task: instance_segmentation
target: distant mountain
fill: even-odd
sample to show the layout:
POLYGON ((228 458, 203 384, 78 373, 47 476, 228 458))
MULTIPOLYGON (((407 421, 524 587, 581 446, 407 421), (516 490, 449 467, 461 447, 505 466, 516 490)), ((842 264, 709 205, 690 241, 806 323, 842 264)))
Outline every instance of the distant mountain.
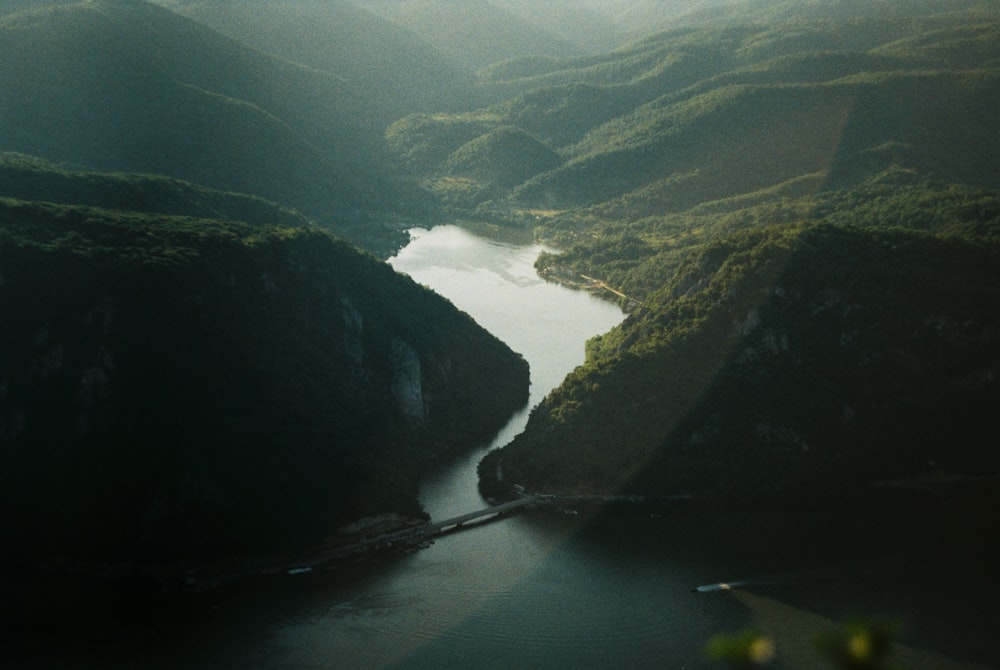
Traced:
POLYGON ((394 23, 343 0, 286 0, 277 2, 261 0, 157 0, 163 5, 235 39, 281 57, 344 78, 363 100, 371 115, 385 125, 406 113, 464 108, 470 104, 472 73, 410 32, 394 23))
POLYGON ((301 210, 316 220, 362 242, 373 232, 366 229, 366 213, 391 208, 396 194, 384 171, 381 127, 366 111, 364 100, 341 78, 262 53, 160 7, 143 2, 92 1, 4 16, 0 23, 0 82, 6 95, 0 98, 0 148, 97 170, 163 174, 222 190, 256 194, 301 210))
POLYGON ((410 30, 460 63, 474 69, 514 57, 527 55, 548 56, 565 56, 583 52, 580 48, 546 28, 486 0, 352 0, 357 4, 376 12, 410 30))
POLYGON ((9 14, 31 9, 59 4, 67 4, 73 0, 9 0, 0 5, 0 15, 9 14))
MULTIPOLYGON (((427 462, 487 438, 527 399, 527 363, 444 300, 312 225, 291 228, 0 198, 0 441, 6 460, 0 476, 0 515, 8 541, 19 548, 3 561, 88 569, 111 566, 117 576, 144 574, 154 566, 161 577, 179 578, 181 566, 194 567, 225 558, 230 571, 246 568, 235 556, 279 556, 314 548, 342 524, 387 511, 418 518, 417 477, 427 462)), ((122 191, 163 193, 172 183, 55 175, 73 188, 122 191)), ((187 190, 177 198, 211 196, 202 191, 187 190)))
POLYGON ((624 39, 620 29, 601 8, 590 8, 578 0, 490 0, 492 4, 519 16, 549 31, 586 52, 601 52, 620 46, 624 39))
POLYGON ((955 73, 860 75, 825 85, 791 85, 726 87, 673 104, 653 103, 590 133, 586 139, 565 153, 572 157, 564 166, 521 187, 514 196, 524 203, 545 202, 556 207, 600 203, 673 175, 691 175, 682 182, 666 183, 647 212, 681 211, 701 202, 753 191, 802 175, 827 170, 835 181, 850 181, 869 176, 895 162, 957 182, 999 187, 996 158, 1000 153, 1000 140, 990 125, 993 111, 1000 102, 1000 71, 976 74, 955 73), (898 147, 881 153, 879 147, 898 147))
POLYGON ((477 125, 484 134, 501 127, 518 128, 557 150, 562 164, 511 189, 507 199, 490 194, 489 216, 512 209, 555 210, 594 207, 600 216, 642 217, 686 209, 700 203, 774 187, 809 174, 824 173, 833 185, 856 183, 896 163, 955 182, 997 187, 999 145, 993 117, 1000 99, 997 64, 1000 23, 972 10, 887 23, 880 19, 798 20, 756 24, 722 24, 666 31, 607 54, 566 59, 522 58, 496 64, 479 71, 481 89, 496 103, 472 113, 405 118, 388 129, 389 146, 406 164, 416 155, 441 157, 422 164, 425 172, 447 179, 450 170, 440 161, 470 139, 465 131, 477 125))

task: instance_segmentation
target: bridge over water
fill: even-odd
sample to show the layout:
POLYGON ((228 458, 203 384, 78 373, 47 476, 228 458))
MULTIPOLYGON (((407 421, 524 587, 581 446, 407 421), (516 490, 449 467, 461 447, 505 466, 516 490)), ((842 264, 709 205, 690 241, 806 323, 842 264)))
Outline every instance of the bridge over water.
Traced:
POLYGON ((531 495, 524 495, 516 500, 482 509, 447 519, 409 527, 377 536, 355 544, 326 551, 314 561, 300 564, 307 567, 320 564, 330 560, 367 551, 401 544, 408 545, 416 545, 451 532, 501 518, 521 509, 548 502, 531 495))
POLYGON ((537 497, 525 495, 519 499, 506 503, 489 507, 481 510, 454 517, 450 519, 415 527, 427 536, 440 535, 465 525, 470 522, 503 516, 517 509, 539 504, 541 502, 537 497))

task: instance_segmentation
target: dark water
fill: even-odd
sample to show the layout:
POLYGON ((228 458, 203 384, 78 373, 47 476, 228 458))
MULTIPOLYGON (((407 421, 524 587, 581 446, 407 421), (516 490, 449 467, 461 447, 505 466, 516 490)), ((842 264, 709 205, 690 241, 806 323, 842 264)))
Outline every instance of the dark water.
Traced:
MULTIPOLYGON (((781 668, 819 667, 811 641, 817 633, 852 615, 889 617, 905 626, 898 654, 903 668, 1000 668, 998 588, 992 544, 982 537, 996 534, 992 522, 973 532, 905 525, 895 515, 853 511, 820 517, 802 509, 751 514, 732 511, 613 512, 599 510, 574 516, 550 512, 516 517, 445 537, 414 555, 359 563, 330 572, 253 582, 215 593, 183 596, 117 593, 76 583, 7 584, 0 593, 4 604, 2 668, 191 668, 195 669, 464 668, 718 668, 703 657, 704 643, 715 634, 753 627, 776 638, 781 668), (729 582, 733 589, 693 593, 694 586, 729 582)), ((540 248, 487 241, 450 226, 415 232, 413 244, 392 261, 397 268, 441 292, 524 355, 532 365, 534 404, 582 360, 584 340, 611 327, 623 317, 614 305, 540 281, 530 267, 540 248)), ((475 467, 486 445, 427 478, 420 497, 433 518, 444 518, 484 506, 476 490, 475 467)), ((527 415, 520 415, 496 440, 503 444, 522 428, 527 415)))

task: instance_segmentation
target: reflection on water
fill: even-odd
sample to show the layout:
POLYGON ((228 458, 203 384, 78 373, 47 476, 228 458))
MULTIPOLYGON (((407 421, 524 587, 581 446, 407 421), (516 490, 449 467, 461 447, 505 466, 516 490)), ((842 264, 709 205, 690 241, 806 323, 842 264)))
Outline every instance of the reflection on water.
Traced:
POLYGON ((411 231, 412 242, 390 261, 395 268, 440 293, 530 361, 532 369, 533 404, 562 381, 566 374, 583 361, 585 340, 608 330, 622 320, 624 314, 615 306, 581 291, 572 291, 543 280, 535 272, 533 264, 539 253, 547 248, 540 245, 519 246, 484 240, 454 226, 439 226, 428 231, 420 229, 411 231))
MULTIPOLYGON (((443 295, 527 359, 531 368, 531 396, 527 408, 512 418, 489 446, 498 447, 509 442, 524 428, 530 410, 571 371, 584 361, 584 345, 587 339, 606 332, 621 321, 624 315, 616 306, 583 292, 570 290, 542 280, 534 270, 534 261, 543 250, 554 251, 541 245, 505 243, 479 237, 457 226, 439 226, 430 230, 416 229, 411 231, 411 243, 390 261, 395 268, 443 295)), ((422 484, 421 501, 433 518, 448 518, 483 506, 476 487, 475 467, 486 449, 473 451, 457 463, 430 474, 422 484)))

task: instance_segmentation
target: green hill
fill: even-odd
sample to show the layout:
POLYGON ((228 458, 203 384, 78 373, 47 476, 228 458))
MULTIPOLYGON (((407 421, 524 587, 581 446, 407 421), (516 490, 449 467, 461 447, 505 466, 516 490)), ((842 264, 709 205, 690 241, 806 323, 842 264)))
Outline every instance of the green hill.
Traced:
POLYGON ((32 563, 41 557, 122 567, 194 565, 234 555, 276 555, 312 547, 342 524, 380 511, 418 515, 417 477, 428 460, 482 441, 527 400, 526 362, 441 298, 315 227, 285 228, 0 198, 0 439, 6 462, 0 477, 0 513, 8 542, 19 551, 7 559, 32 563))
POLYGON ((21 155, 0 153, 0 195, 15 199, 97 207, 151 214, 160 214, 240 221, 254 225, 274 225, 293 227, 309 225, 309 221, 299 213, 254 196, 213 190, 178 180, 156 175, 115 174, 66 170, 37 159, 21 155))
POLYGON ((552 149, 537 139, 517 128, 505 127, 490 132, 465 144, 451 154, 442 169, 449 174, 472 178, 487 186, 510 187, 525 181, 534 175, 552 170, 562 162, 559 155, 552 149))
MULTIPOLYGON (((681 211, 700 203, 756 192, 811 175, 826 174, 829 187, 858 183, 895 163, 951 181, 995 188, 999 150, 993 115, 998 103, 996 59, 1000 56, 1000 24, 976 3, 974 10, 935 14, 936 4, 920 10, 907 4, 910 20, 888 22, 848 11, 844 17, 809 18, 808 7, 770 23, 712 22, 656 34, 611 53, 566 59, 523 57, 481 70, 480 87, 497 103, 472 113, 403 119, 389 129, 390 146, 397 156, 446 156, 467 141, 477 124, 483 134, 501 127, 516 127, 557 149, 563 161, 559 167, 511 188, 506 200, 495 193, 482 194, 472 207, 489 197, 489 216, 505 215, 504 210, 587 210, 601 218, 634 219, 681 211)), ((441 172, 441 158, 422 163, 426 172, 441 172)))
POLYGON ((702 201, 750 192, 805 174, 829 170, 837 180, 855 180, 886 168, 895 155, 885 156, 881 165, 872 151, 888 143, 912 149, 906 166, 934 173, 947 180, 1000 187, 994 167, 1000 146, 990 122, 1000 98, 1000 72, 983 71, 970 73, 894 73, 848 77, 823 85, 728 86, 675 103, 649 104, 594 131, 565 153, 573 156, 562 168, 523 185, 514 196, 524 203, 555 202, 556 206, 585 205, 605 201, 669 176, 699 172, 694 192, 689 181, 672 205, 666 195, 656 205, 663 211, 687 208, 702 201))
POLYGON ((525 432, 507 447, 489 456, 480 469, 487 489, 496 494, 495 465, 502 463, 504 486, 519 484, 540 492, 663 495, 692 494, 699 498, 762 501, 790 498, 842 499, 868 491, 880 481, 994 474, 1000 469, 998 368, 1000 283, 996 234, 1000 209, 994 196, 992 216, 980 222, 992 231, 993 241, 916 233, 897 228, 876 230, 811 223, 777 225, 720 238, 676 257, 667 279, 620 328, 590 343, 588 361, 534 411, 525 432))
POLYGON ((304 1, 160 0, 161 4, 229 36, 265 51, 345 79, 364 101, 368 113, 384 125, 407 113, 464 108, 470 104, 472 73, 412 33, 389 21, 345 1, 304 1))
POLYGON ((222 190, 255 194, 299 209, 316 220, 364 243, 366 214, 391 208, 398 193, 384 177, 381 130, 365 113, 362 101, 341 78, 269 56, 222 36, 197 23, 147 3, 97 0, 5 16, 0 22, 0 82, 6 94, 0 99, 0 148, 97 170, 162 174, 222 190))
POLYGON ((588 360, 534 412, 524 433, 481 465, 484 488, 495 495, 516 483, 538 492, 671 495, 685 493, 712 500, 847 499, 885 481, 933 486, 1000 472, 997 375, 1000 201, 998 126, 1000 27, 994 10, 980 3, 880 3, 866 19, 858 4, 758 2, 750 23, 705 18, 598 57, 512 62, 481 72, 481 85, 517 95, 471 115, 490 127, 516 126, 554 145, 564 162, 470 211, 525 226, 566 248, 560 255, 543 255, 536 265, 546 277, 573 285, 610 286, 630 316, 622 326, 588 344, 588 360))

